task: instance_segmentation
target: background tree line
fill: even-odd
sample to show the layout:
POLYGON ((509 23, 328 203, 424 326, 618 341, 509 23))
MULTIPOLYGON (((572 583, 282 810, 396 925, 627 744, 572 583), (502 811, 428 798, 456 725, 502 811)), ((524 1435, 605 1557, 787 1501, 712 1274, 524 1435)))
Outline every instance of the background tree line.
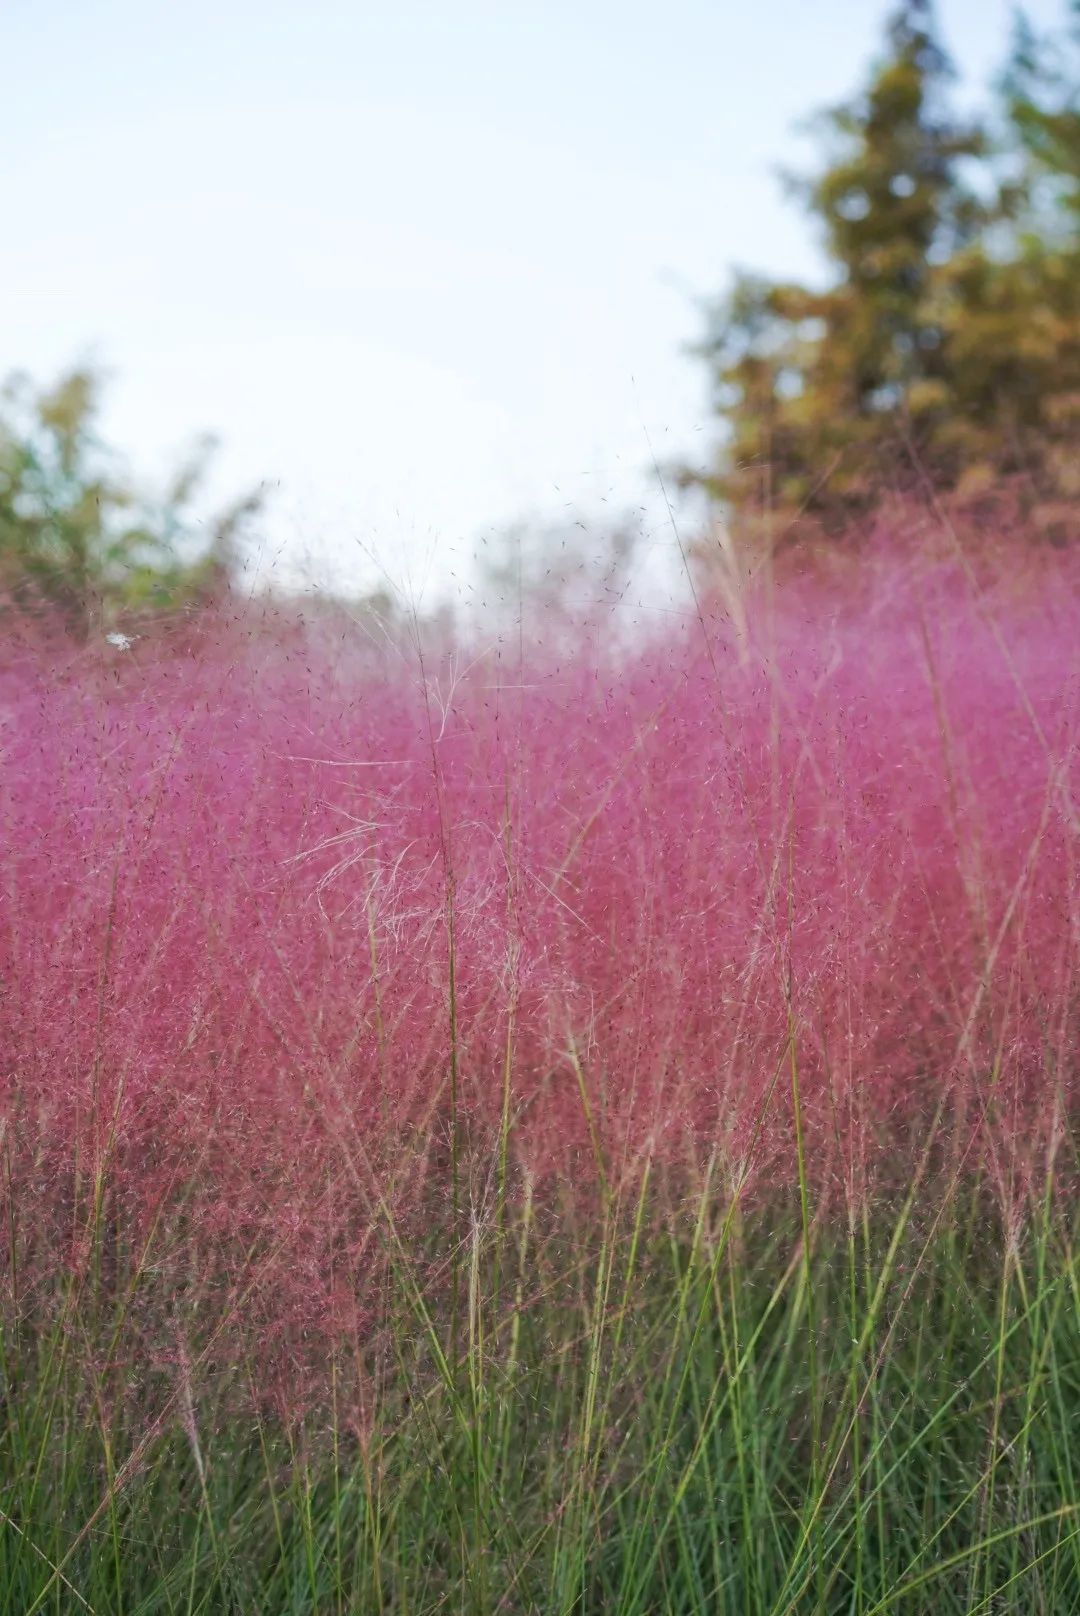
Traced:
POLYGON ((203 604, 226 593, 244 532, 263 504, 260 492, 246 495, 206 522, 194 515, 213 453, 213 440, 205 437, 177 467, 160 493, 149 495, 132 479, 120 457, 100 440, 97 430, 101 377, 88 368, 77 368, 43 391, 21 373, 11 377, 0 393, 0 619, 45 608, 62 616, 72 634, 84 639, 95 629, 114 629, 150 611, 181 610, 203 604))
MULTIPOLYGON (((918 489, 983 514, 1004 508, 1033 534, 1064 544, 1080 532, 1080 0, 1067 0, 1059 30, 1041 37, 1020 16, 986 116, 959 119, 948 105, 953 71, 939 40, 931 0, 902 0, 888 22, 883 51, 860 94, 816 118, 824 159, 817 174, 787 181, 818 227, 830 271, 822 289, 740 272, 728 293, 709 308, 699 355, 708 368, 720 440, 710 466, 680 474, 718 502, 736 539, 770 545, 857 534, 884 499, 918 489)), ((15 376, 0 394, 0 615, 47 607, 83 637, 153 610, 183 610, 227 591, 243 534, 263 503, 256 492, 202 524, 193 518, 213 444, 202 442, 155 499, 141 492, 96 435, 100 377, 79 368, 42 392, 15 376)))
POLYGON ((699 353, 709 367, 714 407, 724 430, 711 467, 682 474, 720 501, 736 534, 776 545, 817 535, 835 539, 859 530, 884 497, 916 488, 977 508, 1004 502, 1037 533, 1064 543, 1080 526, 1080 0, 1069 0, 1059 31, 1043 38, 1018 14, 1009 53, 984 119, 957 118, 948 104, 953 70, 938 37, 931 0, 905 0, 890 17, 883 52, 861 93, 815 120, 826 157, 816 175, 787 180, 818 228, 831 273, 821 290, 741 272, 727 295, 710 308, 699 353))

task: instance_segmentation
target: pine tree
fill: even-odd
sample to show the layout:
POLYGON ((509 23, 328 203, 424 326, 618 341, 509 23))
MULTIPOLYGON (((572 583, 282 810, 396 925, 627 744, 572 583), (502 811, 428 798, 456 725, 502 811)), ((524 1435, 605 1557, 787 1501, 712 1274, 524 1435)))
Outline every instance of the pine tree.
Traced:
POLYGON ((946 99, 951 69, 937 39, 929 0, 907 0, 889 21, 885 52, 864 93, 820 119, 832 158, 817 177, 796 187, 822 232, 833 278, 824 292, 743 274, 714 313, 701 351, 710 366, 726 438, 716 471, 691 477, 721 500, 743 535, 766 529, 771 540, 850 532, 891 491, 929 484, 963 508, 1002 507, 1056 540, 1080 531, 1080 1, 1071 0, 1071 26, 1055 38, 1039 38, 1021 23, 1001 89, 1004 132, 995 144, 983 128, 951 119, 946 99))
POLYGON ((984 210, 963 183, 963 160, 981 156, 987 147, 982 129, 952 120, 945 101, 952 69, 936 38, 929 0, 906 0, 887 25, 886 52, 863 95, 826 113, 820 122, 833 148, 832 161, 817 178, 796 187, 821 226, 834 284, 820 292, 743 275, 714 314, 702 351, 712 368, 717 409, 730 434, 719 470, 700 480, 749 524, 763 517, 789 529, 798 521, 837 534, 871 506, 886 483, 911 475, 911 452, 925 449, 923 422, 947 403, 946 356, 931 293, 935 264, 948 260, 979 232, 984 210))
POLYGON ((1012 159, 1016 176, 1001 186, 996 227, 936 269, 932 284, 933 309, 942 330, 949 386, 948 407, 936 433, 960 469, 955 488, 961 498, 995 499, 1019 515, 1032 531, 1060 541, 1080 534, 1080 0, 1073 0, 1071 28, 1057 37, 1039 39, 1022 17, 1017 24, 1010 61, 1001 82, 1005 126, 1002 155, 1012 159))
POLYGON ((1067 26, 1056 35, 1040 38, 1023 15, 1018 19, 1011 56, 1003 84, 1009 119, 1027 161, 1027 200, 1029 216, 1038 217, 1043 234, 1075 245, 1080 232, 1080 0, 1071 0, 1067 26))

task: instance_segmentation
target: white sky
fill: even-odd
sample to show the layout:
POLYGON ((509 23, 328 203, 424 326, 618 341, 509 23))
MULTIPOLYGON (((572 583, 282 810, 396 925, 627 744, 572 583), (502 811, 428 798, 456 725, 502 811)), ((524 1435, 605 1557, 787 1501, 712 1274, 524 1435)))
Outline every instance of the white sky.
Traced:
MULTIPOLYGON (((202 428, 221 434, 220 493, 266 478, 278 486, 260 565, 364 587, 373 576, 363 550, 373 549, 394 576, 436 589, 465 564, 477 541, 518 516, 599 518, 606 509, 645 505, 659 547, 666 545, 645 430, 662 460, 699 454, 710 433, 703 371, 680 351, 699 331, 693 296, 718 290, 733 262, 797 276, 818 268, 810 227, 773 178, 774 167, 813 159, 792 123, 857 87, 890 5, 878 0, 486 0, 0 0, 0 138, 6 238, 0 250, 0 372, 23 366, 44 382, 70 361, 93 356, 112 373, 104 426, 139 471, 159 473, 202 428)), ((970 86, 998 65, 1007 34, 1009 0, 940 0, 944 34, 970 86)), ((1058 21, 1059 0, 1031 0, 1036 22, 1058 21)))

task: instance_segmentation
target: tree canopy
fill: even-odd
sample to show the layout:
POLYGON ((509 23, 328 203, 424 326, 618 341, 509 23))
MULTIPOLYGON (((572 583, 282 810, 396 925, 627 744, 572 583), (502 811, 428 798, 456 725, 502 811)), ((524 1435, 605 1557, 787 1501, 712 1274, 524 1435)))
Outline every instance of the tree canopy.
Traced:
POLYGON ((257 492, 242 498, 207 522, 197 523, 193 513, 213 451, 213 440, 203 438, 156 499, 141 493, 97 434, 101 379, 88 368, 76 368, 46 390, 36 390, 24 375, 13 376, 0 393, 0 614, 48 609, 61 615, 72 632, 85 638, 96 628, 111 629, 149 610, 182 607, 214 597, 227 587, 237 542, 262 501, 257 492))
POLYGON ((854 531, 885 495, 916 482, 964 500, 1009 487, 1054 537, 1075 527, 1080 489, 1080 80, 1080 0, 1060 38, 1040 39, 1021 21, 998 91, 997 117, 983 122, 955 118, 948 103, 952 68, 938 37, 931 0, 904 0, 888 22, 884 50, 861 93, 817 119, 827 152, 822 170, 792 187, 817 222, 831 273, 822 290, 742 272, 710 313, 700 352, 708 365, 724 438, 713 466, 687 476, 721 500, 735 526, 779 540, 815 533, 834 539, 854 531))

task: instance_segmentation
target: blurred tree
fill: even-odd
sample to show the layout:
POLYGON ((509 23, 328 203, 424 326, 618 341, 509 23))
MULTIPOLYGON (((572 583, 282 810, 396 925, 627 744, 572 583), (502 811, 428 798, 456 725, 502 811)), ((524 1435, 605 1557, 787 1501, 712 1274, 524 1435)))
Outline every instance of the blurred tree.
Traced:
POLYGON ((967 465, 961 489, 991 487, 996 478, 1016 472, 1018 489, 1036 526, 1051 537, 1075 537, 1080 531, 1080 0, 1072 0, 1064 30, 1039 38, 1022 15, 1017 19, 1012 50, 1001 84, 1007 128, 1006 145, 1018 159, 1018 182, 1005 192, 1006 251, 995 254, 993 241, 961 256, 941 273, 940 299, 957 381, 953 431, 967 465))
POLYGON ((585 513, 534 521, 524 519, 480 540, 473 554, 475 583, 469 582, 457 602, 456 618, 466 634, 487 644, 502 664, 499 681, 522 654, 526 645, 556 656, 571 653, 585 635, 602 637, 611 648, 640 619, 642 590, 648 593, 648 550, 640 511, 612 508, 609 516, 585 513))
POLYGON ((1016 22, 1012 52, 1002 83, 1008 114, 1028 163, 1026 196, 1030 213, 1038 222, 1041 234, 1051 240, 1063 238, 1074 245, 1080 228, 1080 0, 1071 0, 1065 26, 1059 33, 1039 38, 1022 12, 1016 22))
POLYGON ((261 508, 261 494, 252 494, 236 502, 209 524, 209 537, 197 540, 190 508, 202 485, 214 443, 205 438, 172 478, 162 498, 155 502, 140 496, 95 434, 100 380, 90 369, 75 369, 43 393, 35 390, 24 375, 12 377, 0 393, 0 611, 47 609, 61 613, 72 632, 83 638, 142 612, 203 602, 227 589, 236 544, 248 520, 261 508))
POLYGON ((982 127, 950 118, 944 97, 952 71, 936 37, 930 0, 905 0, 888 24, 887 49, 864 94, 821 119, 832 158, 818 178, 794 186, 820 223, 835 278, 823 292, 742 274, 730 295, 711 311, 702 353, 712 370, 716 407, 728 430, 716 468, 685 476, 722 500, 742 535, 764 532, 771 542, 816 533, 838 536, 893 490, 927 479, 939 490, 980 496, 1004 478, 1022 474, 1032 502, 1059 508, 1074 495, 1075 398, 1080 377, 1080 288, 1073 233, 1036 227, 1034 167, 1055 175, 1055 218, 1078 189, 1075 89, 1022 29, 1009 75, 1008 122, 1026 163, 1010 172, 982 127))
POLYGON ((712 369, 717 407, 731 431, 721 467, 702 481, 747 519, 756 511, 810 515, 831 532, 870 505, 903 452, 896 424, 939 398, 945 365, 941 331, 926 302, 933 268, 977 234, 983 210, 964 182, 962 160, 982 156, 987 142, 980 128, 956 125, 942 103, 951 68, 935 36, 929 0, 906 0, 888 23, 886 58, 875 67, 868 91, 817 120, 833 150, 832 161, 816 179, 791 183, 822 224, 825 249, 836 273, 832 286, 822 292, 742 275, 729 298, 714 310, 702 350, 712 369))

